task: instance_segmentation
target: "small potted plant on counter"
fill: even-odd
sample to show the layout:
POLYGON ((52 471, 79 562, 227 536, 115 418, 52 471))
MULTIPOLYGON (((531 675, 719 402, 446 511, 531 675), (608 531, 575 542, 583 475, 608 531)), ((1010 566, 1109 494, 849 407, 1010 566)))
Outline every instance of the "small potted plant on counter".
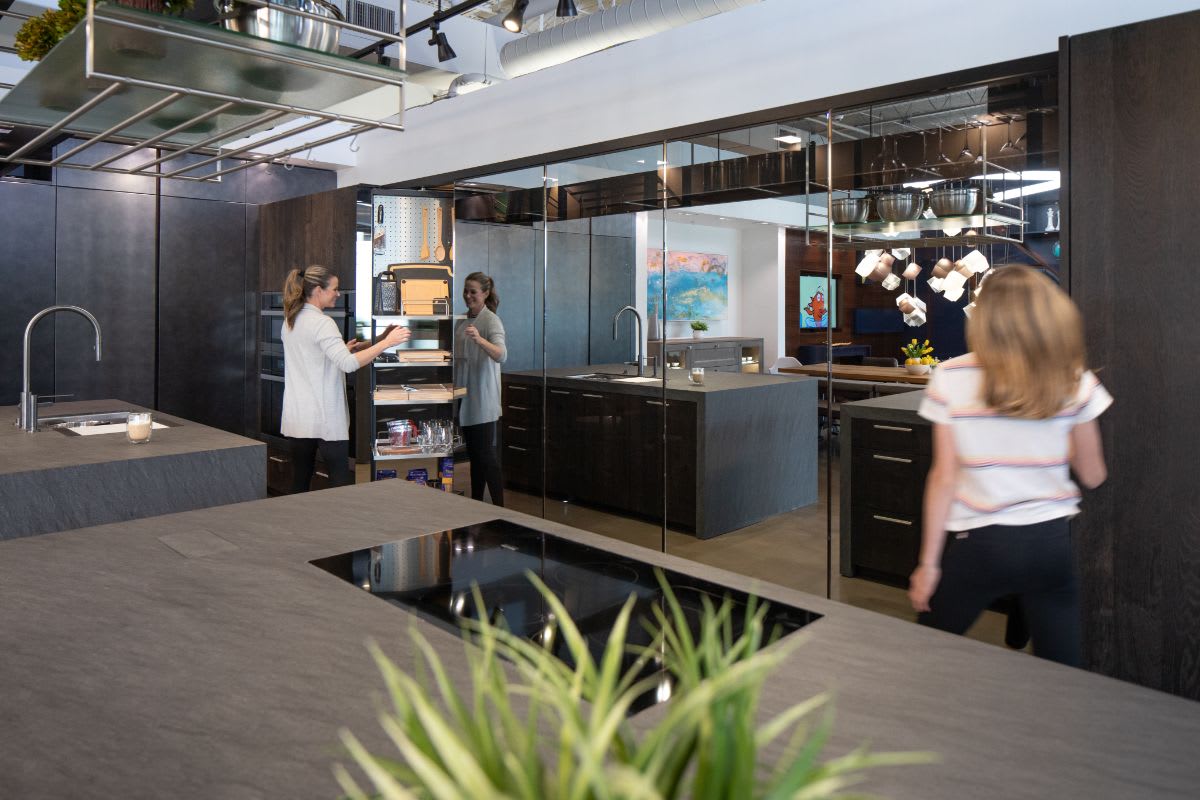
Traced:
MULTIPOLYGON (((342 741, 375 790, 373 796, 402 800, 422 798, 611 798, 747 800, 770 798, 840 798, 866 767, 927 763, 934 757, 920 753, 868 753, 864 747, 822 762, 818 756, 833 727, 826 694, 798 703, 760 726, 758 710, 767 680, 802 641, 799 636, 772 644, 765 624, 766 604, 751 600, 741 636, 732 635, 734 610, 728 598, 720 605, 705 600, 697 633, 692 632, 681 604, 660 575, 666 608, 653 607, 655 620, 643 622, 656 634, 650 646, 630 644, 635 596, 631 596, 614 621, 602 654, 594 658, 586 639, 556 595, 531 573, 526 573, 545 599, 555 627, 535 640, 512 634, 503 623, 493 624, 486 613, 463 620, 474 642, 466 645, 467 684, 460 691, 433 645, 414 628, 410 635, 420 655, 415 670, 402 670, 371 645, 393 703, 381 712, 381 723, 399 751, 398 756, 373 756, 351 732, 341 731, 342 741), (634 700, 651 691, 667 704, 658 724, 637 731, 625 720, 634 700), (643 678, 642 668, 652 660, 666 671, 643 678), (626 652, 639 654, 628 669, 620 667, 626 652), (571 666, 554 653, 562 648, 569 652, 571 666), (804 719, 815 712, 823 717, 809 726, 804 719), (764 759, 768 749, 782 754, 764 759)), ((355 800, 369 797, 343 765, 335 766, 336 778, 347 796, 355 800)), ((486 607, 476 588, 475 605, 486 607)))
POLYGON ((702 339, 704 332, 708 331, 708 326, 706 322, 698 320, 691 322, 691 328, 693 332, 693 339, 702 339))
POLYGON ((904 366, 909 373, 916 375, 927 374, 936 360, 931 355, 934 349, 927 338, 922 344, 915 338, 900 348, 905 356, 904 366))

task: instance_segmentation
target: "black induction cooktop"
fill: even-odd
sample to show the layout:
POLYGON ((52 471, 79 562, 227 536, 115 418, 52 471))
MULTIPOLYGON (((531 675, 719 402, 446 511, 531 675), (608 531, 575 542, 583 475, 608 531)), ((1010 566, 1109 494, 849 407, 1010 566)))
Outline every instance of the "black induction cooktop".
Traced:
MULTIPOLYGON (((486 612, 496 622, 501 616, 510 631, 532 638, 542 636, 548 624, 546 602, 525 574, 534 572, 561 600, 598 659, 608 640, 613 624, 630 594, 637 597, 628 637, 630 644, 647 645, 652 640, 641 620, 653 622, 652 608, 665 602, 653 565, 574 542, 508 521, 499 519, 318 559, 311 564, 450 631, 463 633, 462 619, 479 614, 472 596, 472 585, 479 586, 486 612)), ((746 593, 665 569, 664 578, 676 596, 694 633, 698 630, 705 595, 717 606, 727 597, 734 605, 734 636, 739 635, 749 597, 746 593)), ((765 630, 781 638, 818 619, 821 615, 804 609, 772 602, 766 611, 765 630)), ((668 698, 670 687, 665 675, 658 691, 647 693, 630 712, 635 712, 668 698)), ((565 646, 554 653, 570 664, 565 646)), ((650 664, 647 674, 658 670, 650 664)))

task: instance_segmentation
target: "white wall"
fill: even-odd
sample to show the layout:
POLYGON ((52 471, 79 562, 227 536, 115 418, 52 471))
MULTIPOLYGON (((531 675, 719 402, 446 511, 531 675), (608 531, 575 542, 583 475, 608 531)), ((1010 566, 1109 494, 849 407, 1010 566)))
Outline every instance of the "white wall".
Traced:
POLYGON ((1196 0, 1057 0, 1006 0, 1001 11, 987 3, 943 4, 881 0, 818 4, 787 0, 766 1, 715 16, 448 101, 412 110, 406 116, 406 133, 377 132, 361 137, 357 167, 339 172, 339 184, 387 184, 447 173, 467 174, 491 164, 762 110, 1055 51, 1060 37, 1195 9, 1196 0), (868 57, 859 52, 864 39, 882 33, 897 46, 895 57, 868 57))
MULTIPOLYGON (((726 319, 709 322, 709 336, 760 337, 764 339, 764 355, 769 366, 784 350, 784 230, 776 226, 749 225, 740 227, 705 224, 702 217, 690 223, 668 221, 666 228, 667 243, 670 250, 723 254, 728 256, 729 304, 726 319)), ((646 309, 647 249, 662 247, 663 225, 661 216, 653 213, 638 214, 636 229, 636 262, 637 304, 640 309, 646 309)), ((666 338, 688 338, 692 335, 689 321, 667 321, 666 338)))

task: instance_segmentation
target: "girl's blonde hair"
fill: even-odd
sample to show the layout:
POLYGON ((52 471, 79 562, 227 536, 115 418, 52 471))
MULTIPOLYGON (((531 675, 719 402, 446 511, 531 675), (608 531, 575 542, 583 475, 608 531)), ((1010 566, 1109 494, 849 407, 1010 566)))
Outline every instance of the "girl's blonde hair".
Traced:
POLYGON ((1060 412, 1076 393, 1085 365, 1085 351, 1081 316, 1071 299, 1045 276, 1025 266, 1014 265, 999 268, 987 277, 967 326, 967 342, 983 368, 982 397, 987 406, 1009 416, 1032 419, 1046 419, 1060 412))
POLYGON ((283 290, 284 312, 286 323, 290 331, 294 326, 294 320, 314 289, 318 288, 327 289, 333 276, 326 267, 318 265, 314 265, 304 268, 295 268, 290 271, 285 279, 283 290))

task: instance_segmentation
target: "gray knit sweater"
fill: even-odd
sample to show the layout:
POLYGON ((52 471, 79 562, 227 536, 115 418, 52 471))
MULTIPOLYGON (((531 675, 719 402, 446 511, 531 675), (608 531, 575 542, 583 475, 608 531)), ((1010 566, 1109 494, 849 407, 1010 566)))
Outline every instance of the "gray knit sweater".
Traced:
POLYGON ((500 366, 507 358, 506 344, 504 327, 499 317, 489 309, 483 308, 477 317, 458 321, 455 328, 454 357, 456 386, 466 387, 467 392, 461 403, 459 411, 459 423, 464 426, 487 423, 497 420, 501 416, 500 385, 500 366), (482 337, 500 348, 499 358, 494 360, 478 345, 464 334, 465 328, 471 324, 475 325, 482 337))

